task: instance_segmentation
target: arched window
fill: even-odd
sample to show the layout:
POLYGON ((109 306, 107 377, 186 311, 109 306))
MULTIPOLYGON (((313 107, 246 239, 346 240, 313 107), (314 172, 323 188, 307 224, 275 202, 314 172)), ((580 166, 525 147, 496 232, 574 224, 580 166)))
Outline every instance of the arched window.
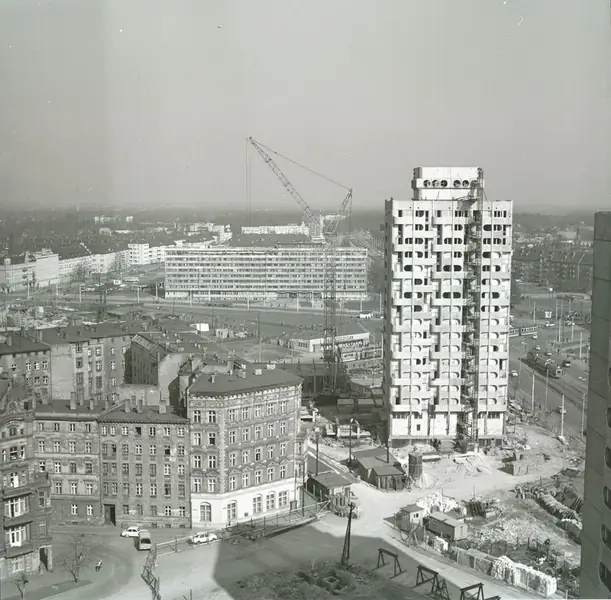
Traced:
POLYGON ((274 492, 271 492, 267 494, 266 499, 266 511, 275 510, 276 506, 276 497, 274 492))
POLYGON ((201 503, 200 506, 200 521, 203 522, 211 522, 212 520, 211 505, 208 503, 201 503))

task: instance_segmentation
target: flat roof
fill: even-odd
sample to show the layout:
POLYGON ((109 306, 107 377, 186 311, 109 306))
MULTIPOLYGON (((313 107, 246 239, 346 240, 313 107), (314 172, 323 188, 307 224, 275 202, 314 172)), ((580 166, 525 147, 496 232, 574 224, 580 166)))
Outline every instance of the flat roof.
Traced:
POLYGON ((235 394, 258 390, 292 386, 296 386, 302 383, 302 379, 293 373, 277 366, 271 369, 265 364, 249 363, 242 369, 234 370, 232 374, 211 373, 205 373, 199 376, 190 387, 190 394, 202 396, 218 396, 235 394), (243 369, 246 375, 243 379, 237 373, 243 369), (260 371, 260 375, 255 373, 260 371))
POLYGON ((310 478, 326 488, 339 487, 348 486, 352 484, 352 481, 343 475, 332 471, 320 473, 317 475, 311 475, 310 478))

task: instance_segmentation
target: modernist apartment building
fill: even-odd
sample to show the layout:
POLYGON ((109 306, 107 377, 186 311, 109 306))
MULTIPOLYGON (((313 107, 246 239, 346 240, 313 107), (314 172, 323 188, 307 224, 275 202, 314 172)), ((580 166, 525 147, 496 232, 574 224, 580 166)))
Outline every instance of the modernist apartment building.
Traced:
POLYGON ((302 482, 297 463, 302 464, 299 452, 303 445, 298 437, 300 421, 301 391, 301 377, 271 365, 256 365, 236 362, 232 364, 207 365, 188 389, 187 409, 191 430, 191 493, 192 521, 194 527, 218 526, 267 515, 295 506, 299 500, 302 482))
POLYGON ((47 403, 35 405, 34 451, 38 473, 43 473, 50 478, 51 486, 50 490, 53 509, 53 520, 57 523, 81 523, 100 524, 102 519, 100 488, 100 450, 97 418, 107 406, 97 403, 93 399, 85 401, 74 393, 70 400, 52 400, 47 403))
POLYGON ((76 392, 79 401, 95 397, 101 400, 117 401, 117 389, 124 381, 125 365, 125 355, 130 348, 131 340, 144 327, 140 322, 119 323, 109 323, 93 325, 78 325, 52 329, 39 330, 38 334, 44 343, 50 347, 50 362, 53 375, 52 380, 52 398, 70 400, 72 392, 76 392))
MULTIPOLYGON (((293 245, 277 245, 273 247, 206 247, 196 244, 188 244, 166 249, 166 278, 165 289, 167 298, 178 298, 191 297, 205 299, 269 299, 287 295, 308 298, 320 298, 324 293, 324 280, 326 268, 325 251, 323 244, 304 243, 293 245)), ((358 299, 367 297, 368 270, 367 249, 354 247, 344 247, 336 249, 336 293, 338 299, 358 299)))
POLYGON ((189 449, 188 420, 171 412, 166 403, 157 399, 157 405, 147 405, 144 401, 152 395, 141 395, 125 399, 122 406, 116 407, 99 418, 102 466, 102 490, 103 508, 106 522, 126 526, 139 523, 148 528, 166 527, 189 527, 191 515, 188 490, 189 472, 189 449))
POLYGON ((4 589, 2 580, 15 578, 19 573, 37 573, 41 565, 48 570, 53 568, 52 544, 50 524, 51 510, 48 474, 37 471, 34 453, 34 400, 25 387, 6 378, 0 378, 0 479, 1 483, 0 490, 2 532, 0 536, 0 589, 4 589))
POLYGON ((22 291, 34 288, 36 277, 36 265, 34 256, 28 253, 21 255, 8 257, 0 257, 0 292, 7 293, 22 291))
POLYGON ((594 248, 594 266, 592 296, 591 342, 589 363, 590 369, 587 414, 585 485, 583 512, 584 519, 581 537, 581 559, 580 598, 611 598, 611 212, 598 212, 595 217, 594 248))
POLYGON ((387 411, 389 440, 397 444, 413 440, 464 437, 485 442, 501 439, 504 432, 508 378, 508 344, 512 234, 512 205, 510 201, 489 201, 483 194, 483 172, 477 168, 420 168, 414 170, 412 200, 391 200, 386 201, 385 234, 386 293, 384 354, 386 360, 383 386, 387 411))
POLYGON ((34 397, 41 402, 50 397, 51 383, 51 350, 49 346, 41 341, 41 336, 35 333, 31 336, 14 332, 2 332, 0 336, 0 374, 5 374, 14 381, 31 389, 34 397))

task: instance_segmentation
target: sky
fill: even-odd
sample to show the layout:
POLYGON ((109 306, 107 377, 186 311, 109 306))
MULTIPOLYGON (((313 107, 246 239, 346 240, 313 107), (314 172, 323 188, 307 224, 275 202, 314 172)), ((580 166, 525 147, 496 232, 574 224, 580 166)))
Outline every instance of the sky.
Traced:
MULTIPOLYGON (((421 165, 471 165, 484 167, 488 198, 513 199, 517 210, 611 207, 610 8, 607 0, 201 0, 1 0, 0 15, 0 206, 186 206, 267 209, 296 203, 245 139, 249 136, 308 167, 354 189, 354 209, 382 208, 385 197, 408 198, 413 167, 421 165)), ((313 209, 339 207, 346 191, 278 157, 278 165, 313 209)))

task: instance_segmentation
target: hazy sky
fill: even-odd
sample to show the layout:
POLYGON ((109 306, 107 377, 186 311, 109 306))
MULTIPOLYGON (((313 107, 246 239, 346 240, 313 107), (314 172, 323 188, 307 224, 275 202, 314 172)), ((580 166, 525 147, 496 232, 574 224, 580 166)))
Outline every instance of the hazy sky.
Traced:
MULTIPOLYGON (((293 159, 354 188, 354 206, 381 205, 385 196, 408 197, 412 168, 418 165, 475 165, 484 167, 489 198, 513 198, 517 208, 611 206, 611 127, 609 69, 611 38, 609 0, 102 0, 0 0, 0 204, 36 203, 48 206, 56 203, 158 205, 184 204, 245 206, 247 169, 252 174, 250 187, 253 209, 293 202, 251 147, 247 154, 245 138, 250 135, 293 159)), ((344 192, 280 160, 279 165, 313 208, 341 203, 344 192)))

